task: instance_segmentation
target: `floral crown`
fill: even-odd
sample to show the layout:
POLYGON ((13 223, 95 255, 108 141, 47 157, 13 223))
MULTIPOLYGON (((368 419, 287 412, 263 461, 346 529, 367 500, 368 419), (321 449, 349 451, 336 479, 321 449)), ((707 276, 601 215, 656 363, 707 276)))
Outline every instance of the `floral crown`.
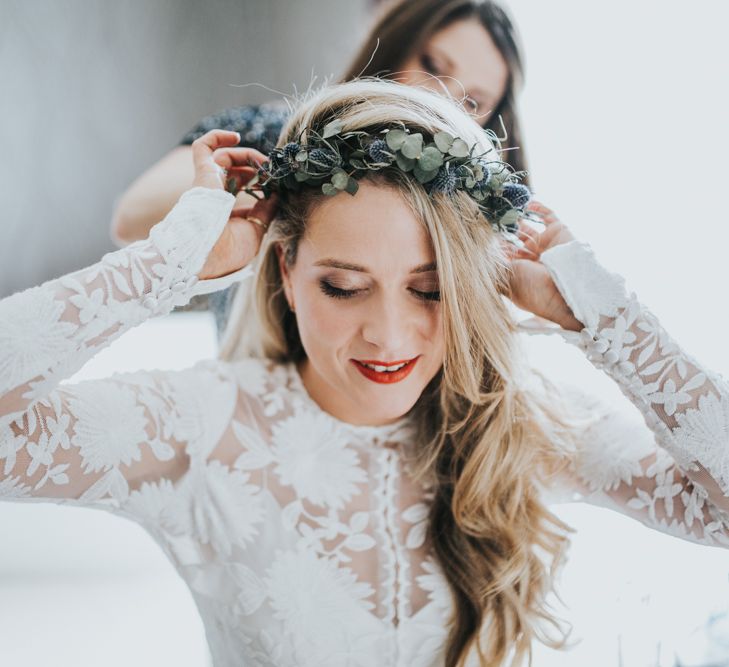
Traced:
POLYGON ((403 124, 386 128, 375 134, 363 131, 342 131, 343 123, 337 119, 325 125, 321 133, 308 129, 306 143, 292 142, 273 150, 252 181, 246 185, 245 191, 255 195, 254 186, 267 197, 273 192, 300 191, 303 186, 318 186, 325 195, 333 196, 343 191, 353 195, 358 191, 357 179, 373 171, 395 168, 412 175, 432 195, 438 194, 451 195, 460 190, 470 195, 495 230, 520 246, 517 236, 517 220, 525 215, 524 209, 531 197, 529 189, 519 181, 525 172, 514 172, 509 164, 495 157, 496 149, 490 148, 484 152, 477 152, 478 144, 469 147, 465 141, 446 132, 437 132, 429 142, 419 133, 413 133, 403 124))

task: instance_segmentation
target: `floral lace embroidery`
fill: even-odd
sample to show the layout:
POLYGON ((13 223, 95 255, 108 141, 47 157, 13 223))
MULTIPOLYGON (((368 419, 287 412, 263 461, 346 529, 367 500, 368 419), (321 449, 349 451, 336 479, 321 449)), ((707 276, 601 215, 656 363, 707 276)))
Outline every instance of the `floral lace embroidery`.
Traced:
MULTIPOLYGON (((135 519, 149 531, 191 588, 203 619, 216 666, 250 665, 440 665, 452 602, 448 588, 426 540, 430 492, 415 483, 407 467, 415 444, 408 420, 391 427, 353 427, 325 413, 306 395, 295 367, 267 360, 207 361, 181 372, 139 372, 73 385, 58 385, 95 353, 133 325, 185 302, 194 294, 228 286, 242 275, 197 283, 195 276, 226 221, 233 201, 230 195, 197 189, 186 194, 167 219, 153 229, 150 238, 104 257, 98 265, 0 300, 0 496, 9 499, 42 499, 100 507, 135 519)), ((596 419, 574 461, 574 477, 565 482, 587 501, 610 505, 666 532, 711 544, 727 545, 726 495, 727 385, 681 352, 644 308, 621 292, 619 279, 603 271, 586 247, 568 244, 545 254, 545 262, 586 331, 580 334, 561 333, 612 375, 644 415, 651 430, 616 418, 612 408, 596 419)), ((592 410, 589 398, 579 391, 574 404, 592 410)))
MULTIPOLYGON (((608 502, 628 509, 641 520, 678 536, 713 544, 729 545, 729 385, 721 376, 706 370, 675 343, 648 309, 641 305, 634 294, 627 295, 622 277, 608 272, 598 264, 590 247, 577 240, 547 250, 541 258, 574 314, 585 326, 581 333, 558 331, 567 340, 581 348, 593 364, 613 378, 626 396, 640 411, 660 448, 643 447, 641 460, 633 456, 622 460, 614 444, 603 442, 601 447, 590 447, 594 462, 581 469, 590 491, 609 496, 608 502), (589 280, 579 280, 578 276, 590 276, 589 280)), ((614 442, 626 442, 623 437, 614 442)))

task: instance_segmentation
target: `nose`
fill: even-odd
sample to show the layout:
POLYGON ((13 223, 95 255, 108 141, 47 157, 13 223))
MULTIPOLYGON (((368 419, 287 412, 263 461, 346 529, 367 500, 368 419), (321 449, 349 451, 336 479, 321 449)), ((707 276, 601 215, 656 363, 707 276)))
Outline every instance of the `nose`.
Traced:
POLYGON ((406 306, 394 299, 381 298, 370 308, 362 325, 362 336, 370 344, 378 348, 377 352, 380 359, 387 361, 399 359, 398 355, 412 354, 413 331, 416 326, 413 314, 409 312, 406 306))

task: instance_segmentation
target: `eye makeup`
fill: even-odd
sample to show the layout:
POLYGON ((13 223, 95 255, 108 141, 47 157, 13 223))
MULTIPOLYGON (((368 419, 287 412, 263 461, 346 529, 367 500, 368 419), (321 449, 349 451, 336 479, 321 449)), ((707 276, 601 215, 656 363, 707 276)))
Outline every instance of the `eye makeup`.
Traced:
MULTIPOLYGON (((338 299, 349 299, 366 290, 363 289, 345 289, 337 287, 326 280, 322 279, 319 282, 320 289, 323 293, 330 297, 338 299)), ((411 288, 408 290, 417 298, 424 301, 440 301, 440 291, 436 290, 430 291, 422 291, 411 288)))
POLYGON ((444 73, 438 65, 435 60, 428 52, 421 54, 420 59, 420 63, 425 71, 430 74, 435 76, 439 76, 444 73))

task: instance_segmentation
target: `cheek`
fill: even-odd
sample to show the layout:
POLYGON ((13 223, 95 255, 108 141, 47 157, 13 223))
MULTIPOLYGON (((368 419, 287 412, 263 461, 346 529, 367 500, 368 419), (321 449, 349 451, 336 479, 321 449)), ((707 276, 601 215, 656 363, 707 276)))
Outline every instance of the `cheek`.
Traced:
POLYGON ((345 314, 345 308, 335 300, 320 293, 318 289, 306 290, 297 303, 297 319, 303 343, 307 346, 332 348, 336 347, 337 342, 345 340, 351 337, 355 329, 354 318, 345 314))
POLYGON ((442 360, 444 356, 445 344, 445 340, 442 320, 441 309, 440 307, 433 310, 428 319, 428 339, 430 340, 436 357, 442 360))

